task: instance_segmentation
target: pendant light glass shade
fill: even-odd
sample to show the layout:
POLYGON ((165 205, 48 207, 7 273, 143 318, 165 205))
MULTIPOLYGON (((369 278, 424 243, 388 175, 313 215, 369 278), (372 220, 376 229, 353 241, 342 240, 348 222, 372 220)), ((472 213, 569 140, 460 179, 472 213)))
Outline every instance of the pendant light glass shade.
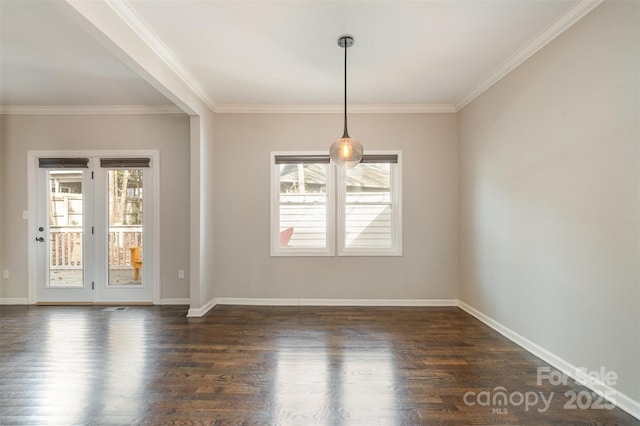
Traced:
POLYGON ((333 142, 330 148, 330 160, 339 167, 352 168, 362 161, 363 153, 363 145, 357 140, 348 137, 344 137, 333 142))
POLYGON ((350 138, 347 128, 347 48, 352 46, 355 40, 350 36, 343 36, 338 39, 338 45, 345 49, 344 72, 344 130, 342 138, 335 141, 330 147, 330 158, 332 163, 339 167, 351 168, 360 163, 363 157, 363 145, 357 140, 350 138))

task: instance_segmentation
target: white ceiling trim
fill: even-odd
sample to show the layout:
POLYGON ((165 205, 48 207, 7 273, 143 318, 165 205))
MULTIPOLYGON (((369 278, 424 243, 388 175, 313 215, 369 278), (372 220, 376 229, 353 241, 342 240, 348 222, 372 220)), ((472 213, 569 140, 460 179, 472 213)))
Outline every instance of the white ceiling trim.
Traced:
MULTIPOLYGON (((570 27, 605 0, 582 0, 570 8, 523 48, 513 55, 493 72, 481 83, 455 104, 426 104, 360 105, 349 108, 349 112, 356 113, 445 113, 458 112, 570 27)), ((136 13, 125 1, 105 0, 118 14, 156 53, 215 113, 334 113, 342 111, 342 107, 330 105, 286 105, 224 104, 216 105, 215 100, 209 97, 198 81, 136 13)))
POLYGON ((210 97, 198 81, 187 68, 172 52, 161 40, 144 22, 139 16, 125 1, 109 0, 104 0, 128 26, 155 52, 157 56, 179 76, 184 82, 211 110, 215 112, 216 108, 215 100, 210 97))
MULTIPOLYGON (((184 114, 185 112, 175 105, 157 106, 139 105, 135 106, 0 106, 0 114, 41 115, 49 114, 58 115, 67 115, 134 114, 184 114)), ((216 109, 217 114, 242 114, 297 113, 320 114, 341 114, 345 111, 343 105, 271 105, 249 104, 221 104, 216 109)), ((378 114, 400 114, 453 113, 457 112, 453 104, 380 104, 372 105, 356 105, 348 106, 348 112, 355 114, 367 113, 378 114)))
MULTIPOLYGON (((340 105, 271 105, 249 104, 221 104, 216 107, 216 113, 228 114, 235 113, 243 113, 247 114, 254 113, 258 114, 271 113, 307 113, 312 114, 335 113, 344 113, 344 106, 340 105)), ((356 105, 348 106, 348 113, 374 113, 378 114, 389 113, 393 114, 414 113, 456 113, 455 105, 449 104, 387 104, 371 105, 356 105)))
MULTIPOLYGON (((158 59, 173 71, 180 80, 209 108, 216 113, 342 113, 344 107, 340 105, 280 105, 258 104, 224 104, 216 105, 215 100, 210 97, 199 82, 187 68, 146 24, 126 1, 112 0, 105 0, 104 4, 128 27, 156 54, 158 59)), ((349 107, 349 113, 454 113, 459 111, 545 46, 600 4, 604 0, 582 0, 570 8, 523 48, 518 51, 493 72, 481 83, 455 104, 388 104, 354 105, 349 107)), ((177 106, 60 106, 0 106, 0 114, 165 114, 184 113, 177 106)), ((76 3, 80 0, 66 0, 70 3, 76 3)))
POLYGON ((459 111, 503 78, 537 52, 578 21, 588 13, 603 2, 605 0, 582 0, 567 11, 529 43, 513 55, 500 66, 481 83, 455 104, 456 111, 459 111))
POLYGON ((167 97, 169 101, 178 106, 181 110, 190 115, 209 114, 211 109, 202 99, 189 88, 181 77, 176 74, 122 18, 106 1, 64 0, 53 3, 58 7, 79 25, 95 38, 107 49, 162 94, 167 97))
POLYGON ((174 105, 160 106, 149 106, 142 105, 138 106, 4 106, 0 106, 0 114, 33 115, 96 115, 151 114, 186 114, 181 109, 174 105))

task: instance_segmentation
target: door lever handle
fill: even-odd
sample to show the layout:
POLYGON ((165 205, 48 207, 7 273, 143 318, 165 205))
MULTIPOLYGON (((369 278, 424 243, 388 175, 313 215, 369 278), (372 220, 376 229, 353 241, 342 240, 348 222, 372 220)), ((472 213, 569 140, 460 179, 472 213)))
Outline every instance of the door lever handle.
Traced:
POLYGON ((45 241, 44 238, 45 237, 36 237, 35 240, 39 242, 43 242, 45 241))

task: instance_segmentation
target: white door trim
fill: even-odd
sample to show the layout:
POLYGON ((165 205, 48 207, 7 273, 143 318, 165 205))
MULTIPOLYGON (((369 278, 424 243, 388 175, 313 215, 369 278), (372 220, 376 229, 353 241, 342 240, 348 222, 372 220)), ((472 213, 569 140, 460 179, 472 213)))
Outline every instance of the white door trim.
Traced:
POLYGON ((160 155, 158 150, 29 150, 27 154, 27 237, 29 242, 28 247, 28 294, 27 298, 29 304, 37 303, 36 286, 36 270, 37 266, 36 255, 36 247, 35 243, 37 222, 37 193, 36 189, 37 175, 37 160, 42 157, 131 157, 149 157, 153 165, 150 172, 155 183, 154 188, 155 193, 152 200, 154 215, 154 219, 151 225, 151 231, 154 236, 154 243, 150 253, 154 260, 152 266, 152 301, 155 305, 160 303, 160 290, 161 286, 160 269, 160 192, 158 188, 160 184, 160 155))

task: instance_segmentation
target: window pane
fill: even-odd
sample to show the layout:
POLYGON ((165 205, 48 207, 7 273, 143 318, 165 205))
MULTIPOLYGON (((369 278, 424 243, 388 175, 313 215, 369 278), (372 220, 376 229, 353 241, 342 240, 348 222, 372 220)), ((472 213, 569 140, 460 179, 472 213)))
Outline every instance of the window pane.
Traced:
POLYGON ((362 163, 351 169, 346 170, 345 248, 392 248, 392 213, 391 180, 391 164, 385 163, 366 164, 362 163))
POLYGON ((279 207, 280 227, 280 247, 306 247, 321 248, 326 247, 327 211, 327 190, 326 186, 327 178, 327 164, 311 164, 278 164, 280 181, 279 207))
POLYGON ((50 262, 49 287, 83 287, 83 203, 82 170, 57 169, 48 171, 49 181, 49 220, 50 262))
POLYGON ((108 284, 111 286, 126 285, 141 286, 143 277, 142 245, 143 239, 143 171, 138 169, 108 170, 109 239, 108 244, 108 253, 109 275, 108 284))
POLYGON ((390 172, 391 164, 387 163, 377 164, 366 164, 362 163, 350 169, 346 169, 347 202, 391 202, 391 194, 390 190, 391 176, 390 172))

